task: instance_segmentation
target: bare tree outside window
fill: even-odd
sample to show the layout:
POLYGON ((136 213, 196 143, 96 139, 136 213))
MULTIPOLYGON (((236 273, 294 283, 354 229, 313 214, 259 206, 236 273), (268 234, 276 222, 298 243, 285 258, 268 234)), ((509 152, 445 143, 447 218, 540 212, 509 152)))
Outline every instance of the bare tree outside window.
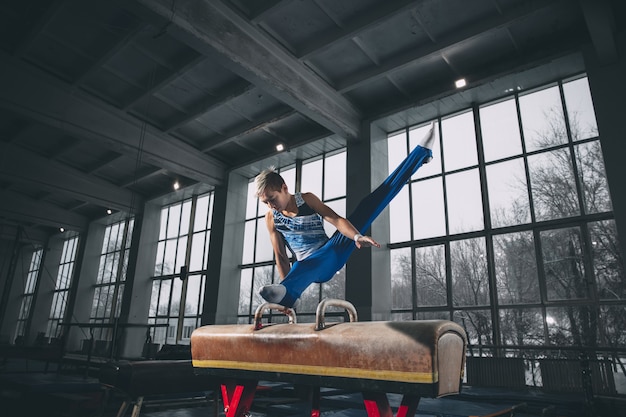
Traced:
MULTIPOLYGON (((525 94, 518 94, 472 109, 479 112, 482 131, 454 130, 454 125, 471 125, 469 116, 445 119, 442 131, 444 168, 440 176, 413 178, 412 189, 425 189, 419 182, 439 180, 443 204, 424 205, 422 200, 402 198, 395 204, 391 235, 392 251, 391 279, 394 319, 421 318, 436 311, 449 314, 467 330, 472 354, 493 354, 492 346, 534 347, 527 355, 564 354, 549 349, 554 345, 599 349, 626 345, 626 281, 604 166, 602 150, 586 78, 580 77, 525 94), (456 151, 447 155, 446 134, 450 142, 472 149, 474 139, 483 149, 484 161, 478 161, 477 175, 471 175, 473 158, 456 151), (448 228, 423 237, 415 231, 412 241, 406 241, 406 230, 418 231, 424 218, 437 218, 443 213, 448 228), (400 216, 413 210, 420 216, 400 216), (484 218, 485 224, 476 228, 477 220, 484 218), (535 348, 546 346, 542 353, 535 348), (410 205, 422 204, 417 210, 410 205), (491 319, 499 320, 496 327, 491 319)), ((390 137, 394 144, 389 150, 402 149, 403 132, 394 132, 390 137)), ((403 133, 405 141, 412 126, 403 133)))

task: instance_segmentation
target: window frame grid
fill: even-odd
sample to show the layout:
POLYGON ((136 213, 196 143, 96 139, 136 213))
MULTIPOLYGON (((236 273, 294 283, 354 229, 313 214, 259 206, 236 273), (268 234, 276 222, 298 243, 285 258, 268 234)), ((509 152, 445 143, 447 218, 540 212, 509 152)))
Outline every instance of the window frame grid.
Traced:
MULTIPOLYGON (((157 242, 157 249, 160 242, 176 241, 173 272, 159 275, 155 265, 154 275, 150 278, 152 283, 151 307, 148 316, 148 324, 151 328, 151 339, 153 343, 170 344, 190 344, 190 338, 185 337, 189 321, 194 321, 197 328, 200 324, 204 300, 202 295, 206 287, 207 268, 210 255, 209 246, 211 236, 215 193, 210 191, 167 204, 162 207, 161 213, 167 212, 167 221, 159 223, 165 228, 157 242), (201 270, 188 270, 191 262, 194 238, 203 236, 201 270), (188 300, 187 291, 190 280, 198 280, 200 294, 193 299, 199 304, 194 306, 195 314, 187 314, 185 306, 188 300), (178 216, 177 234, 173 237, 167 235, 170 225, 172 208, 179 205, 181 210, 178 216), (185 271, 176 270, 177 258, 180 253, 179 246, 183 238, 186 239, 183 264, 185 271), (198 219, 197 209, 199 199, 208 198, 206 208, 207 212, 202 218, 198 219), (185 211, 184 204, 191 203, 189 208, 187 230, 183 231, 182 226, 187 220, 183 218, 185 211), (195 221, 201 221, 203 226, 199 228, 195 227, 195 221), (174 303, 179 303, 177 314, 173 307, 174 303), (177 294, 177 285, 180 285, 180 292, 177 294)), ((163 247, 163 263, 165 263, 167 254, 166 242, 163 247)), ((161 274, 166 268, 162 264, 160 270, 161 274)), ((155 262, 160 261, 158 252, 155 262)))
POLYGON ((80 236, 76 234, 65 239, 63 245, 58 271, 52 298, 52 303, 45 334, 49 339, 50 343, 59 338, 63 335, 63 322, 67 315, 67 306, 75 269, 76 259, 80 242, 80 236))
POLYGON ((25 337, 29 330, 32 312, 34 308, 35 297, 39 287, 39 283, 43 269, 44 248, 40 247, 35 247, 31 257, 27 274, 26 281, 21 297, 20 308, 18 314, 14 340, 25 337))
MULTIPOLYGON (((413 222, 412 197, 408 200, 411 225, 411 242, 395 242, 388 245, 391 250, 405 248, 411 248, 411 274, 412 308, 391 308, 392 316, 401 317, 409 313, 414 320, 424 313, 444 312, 448 314, 450 319, 454 319, 457 312, 490 311, 492 323, 492 348, 511 348, 512 346, 501 346, 500 312, 518 308, 540 308, 544 323, 545 343, 549 345, 547 319, 549 308, 554 307, 587 306, 599 311, 610 305, 626 306, 626 300, 606 301, 598 297, 591 250, 590 224, 601 221, 614 221, 613 210, 589 213, 584 201, 582 180, 576 147, 589 143, 600 143, 600 137, 596 135, 574 141, 563 84, 585 78, 585 73, 575 77, 542 86, 527 92, 518 92, 490 102, 473 106, 478 156, 478 166, 482 191, 481 197, 484 226, 481 230, 461 233, 450 233, 448 211, 446 177, 452 174, 475 169, 474 165, 450 171, 445 171, 445 161, 441 161, 442 171, 438 174, 410 180, 410 184, 442 176, 445 217, 445 235, 415 241, 413 222), (494 237, 507 235, 516 232, 531 232, 534 240, 534 251, 539 283, 540 301, 533 303, 528 303, 500 305, 496 288, 494 237), (547 294, 542 246, 541 231, 559 231, 563 229, 574 228, 580 232, 582 263, 584 267, 584 279, 591 283, 588 297, 580 300, 576 299, 550 300, 547 294), (577 215, 537 221, 528 158, 534 155, 547 154, 555 150, 566 150, 571 166, 579 211, 577 215), (525 223, 506 226, 492 227, 486 176, 486 167, 518 158, 522 158, 531 219, 525 223), (485 306, 454 306, 452 302, 450 243, 473 238, 483 238, 486 246, 487 268, 490 289, 489 294, 490 304, 485 306), (522 124, 522 116, 519 97, 554 86, 558 88, 563 120, 565 124, 567 139, 565 143, 557 144, 544 148, 527 151, 522 124), (480 121, 480 107, 507 100, 514 97, 522 148, 521 154, 511 155, 485 162, 480 121), (416 306, 417 279, 415 249, 443 245, 445 249, 447 306, 416 306)), ((446 116, 438 118, 439 142, 443 153, 441 121, 446 116)), ((410 126, 403 130, 408 149, 409 131, 417 126, 410 126)), ((400 132, 390 132, 390 137, 400 132)))
POLYGON ((93 339, 104 340, 108 342, 112 341, 113 330, 105 325, 111 324, 119 317, 126 278, 127 266, 132 240, 132 235, 134 228, 134 218, 126 218, 110 224, 106 226, 100 258, 98 273, 94 286, 94 293, 90 315, 89 323, 95 325, 93 329, 93 339), (107 264, 115 265, 107 274, 106 269, 107 264), (117 237, 112 237, 114 229, 117 229, 117 237), (111 247, 112 241, 116 244, 111 247), (108 274, 108 279, 103 275, 108 274), (109 261, 112 256, 113 260, 109 261))
MULTIPOLYGON (((272 267, 272 283, 278 282, 278 274, 275 262, 274 254, 272 252, 272 259, 264 261, 256 262, 257 244, 271 244, 268 242, 259 242, 258 226, 265 227, 263 220, 265 214, 260 214, 260 208, 261 204, 258 198, 254 197, 256 201, 255 204, 255 215, 249 218, 246 216, 245 222, 255 222, 253 252, 253 262, 239 264, 240 270, 251 270, 251 274, 250 294, 246 302, 247 308, 247 313, 238 312, 238 322, 241 324, 251 324, 254 318, 256 308, 254 305, 255 298, 254 294, 256 273, 257 269, 268 267, 272 267)), ((343 195, 335 196, 325 201, 326 187, 326 170, 327 159, 340 154, 347 152, 347 147, 342 148, 328 152, 323 153, 322 155, 305 160, 297 160, 295 164, 291 164, 277 169, 277 173, 281 173, 295 168, 296 183, 295 188, 292 192, 307 192, 307 190, 301 190, 302 167, 307 164, 322 161, 321 171, 322 175, 320 180, 321 184, 321 191, 318 197, 326 204, 344 200, 345 201, 347 197, 347 187, 343 195)), ((283 313, 277 314, 270 311, 266 313, 269 322, 282 322, 286 319, 283 313)), ((298 316, 300 321, 314 320, 315 315, 315 311, 310 312, 299 312, 298 316)), ((317 293, 318 303, 323 297, 326 283, 314 284, 317 293)), ((253 184, 254 178, 250 178, 250 184, 253 184)), ((289 257, 293 261, 294 257, 289 257)), ((343 267, 341 271, 346 270, 343 267)))

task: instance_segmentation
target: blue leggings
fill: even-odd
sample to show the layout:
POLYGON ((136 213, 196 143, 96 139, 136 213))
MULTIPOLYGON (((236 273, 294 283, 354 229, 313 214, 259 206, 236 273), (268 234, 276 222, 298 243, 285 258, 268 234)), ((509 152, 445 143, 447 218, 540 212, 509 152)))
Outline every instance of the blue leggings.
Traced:
MULTIPOLYGON (((327 282, 344 266, 356 246, 353 240, 336 231, 325 245, 305 259, 294 263, 289 273, 280 283, 287 291, 283 299, 279 300, 268 299, 262 288, 261 294, 267 301, 280 304, 286 307, 291 307, 310 284, 327 282)), ((368 230, 372 223, 409 180, 422 164, 429 161, 432 157, 432 150, 418 145, 385 181, 375 190, 362 200, 348 219, 360 233, 364 234, 368 230)))

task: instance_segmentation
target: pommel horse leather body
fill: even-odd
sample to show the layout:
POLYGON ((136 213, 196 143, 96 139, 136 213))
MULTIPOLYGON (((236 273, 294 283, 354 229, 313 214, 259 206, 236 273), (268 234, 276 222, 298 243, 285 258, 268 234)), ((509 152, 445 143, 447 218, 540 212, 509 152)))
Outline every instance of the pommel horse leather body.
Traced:
MULTIPOLYGON (((257 380, 290 382, 319 388, 321 386, 363 391, 368 416, 392 416, 386 396, 388 392, 406 394, 402 405, 398 411, 398 416, 414 415, 420 396, 435 397, 459 393, 465 359, 466 337, 464 330, 454 322, 443 320, 392 322, 357 322, 355 308, 347 301, 326 299, 319 303, 316 324, 296 324, 295 312, 289 311, 290 323, 261 325, 262 312, 267 308, 283 308, 274 304, 263 304, 257 309, 254 325, 210 325, 196 329, 191 336, 192 361, 196 374, 206 374, 223 378, 231 381, 221 386, 227 417, 245 416, 250 406, 257 380), (332 305, 342 307, 348 311, 351 322, 324 324, 325 308, 332 305), (236 381, 253 381, 247 384, 240 384, 236 381), (237 402, 238 411, 232 410, 237 402)), ((314 403, 311 416, 320 415, 314 403)))

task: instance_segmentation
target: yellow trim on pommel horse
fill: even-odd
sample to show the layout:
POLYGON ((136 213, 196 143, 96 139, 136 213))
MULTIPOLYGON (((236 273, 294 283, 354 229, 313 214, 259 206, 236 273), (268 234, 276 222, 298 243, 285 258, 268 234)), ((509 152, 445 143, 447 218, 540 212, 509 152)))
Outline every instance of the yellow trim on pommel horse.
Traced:
POLYGON ((400 417, 415 415, 420 397, 437 397, 460 393, 467 340, 463 328, 450 320, 430 320, 394 322, 358 322, 354 305, 342 300, 324 299, 317 308, 316 324, 298 324, 294 310, 286 310, 290 323, 262 325, 261 320, 265 309, 285 310, 282 306, 265 303, 256 310, 254 325, 208 325, 195 330, 191 336, 192 361, 196 374, 206 374, 223 378, 222 391, 227 417, 238 417, 246 415, 252 403, 256 383, 260 380, 287 382, 315 387, 311 416, 319 416, 319 386, 349 389, 363 392, 366 410, 369 416, 393 416, 385 393, 392 392, 404 394, 403 403, 396 415, 400 417), (350 322, 326 324, 324 319, 325 309, 330 306, 345 308, 350 318, 350 322))

